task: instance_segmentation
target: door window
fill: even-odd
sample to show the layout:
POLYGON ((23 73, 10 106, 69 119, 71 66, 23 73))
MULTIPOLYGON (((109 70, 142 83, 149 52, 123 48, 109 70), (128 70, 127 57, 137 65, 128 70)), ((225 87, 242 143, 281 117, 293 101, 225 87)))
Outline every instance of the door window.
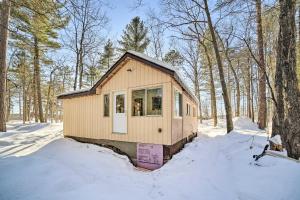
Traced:
POLYGON ((123 94, 119 94, 121 95, 116 95, 116 113, 125 113, 125 106, 124 108, 125 104, 125 95, 123 94))

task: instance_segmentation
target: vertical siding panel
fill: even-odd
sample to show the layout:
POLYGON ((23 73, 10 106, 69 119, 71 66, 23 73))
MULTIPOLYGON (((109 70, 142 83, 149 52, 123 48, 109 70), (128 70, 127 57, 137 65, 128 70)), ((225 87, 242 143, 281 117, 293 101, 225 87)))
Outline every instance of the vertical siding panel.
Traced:
POLYGON ((81 97, 63 100, 64 116, 64 128, 65 134, 67 134, 79 137, 87 137, 91 138, 116 140, 165 144, 171 144, 171 138, 172 128, 171 123, 172 117, 171 113, 172 111, 171 98, 172 89, 170 76, 151 67, 145 65, 140 62, 130 60, 101 88, 101 94, 97 95, 81 97), (163 116, 159 117, 143 116, 145 117, 131 117, 131 93, 133 89, 138 89, 162 85, 163 91, 163 116), (113 107, 113 91, 117 91, 123 89, 127 90, 127 106, 128 134, 113 134, 112 131, 113 107), (105 94, 110 92, 110 113, 109 117, 103 117, 103 94, 105 94), (132 72, 127 71, 128 67, 133 68, 132 72), (158 128, 162 128, 162 133, 158 133, 158 128))

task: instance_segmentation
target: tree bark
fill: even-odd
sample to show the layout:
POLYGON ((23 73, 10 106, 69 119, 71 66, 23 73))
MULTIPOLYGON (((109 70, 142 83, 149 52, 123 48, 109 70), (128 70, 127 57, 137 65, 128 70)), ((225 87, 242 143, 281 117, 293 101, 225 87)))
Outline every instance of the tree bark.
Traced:
POLYGON ((81 51, 79 62, 80 60, 79 64, 80 68, 79 66, 80 70, 79 79, 79 89, 82 89, 83 83, 83 71, 84 73, 83 64, 83 55, 81 54, 83 54, 81 51))
POLYGON ((74 84, 73 86, 74 92, 77 88, 77 83, 79 68, 79 55, 80 54, 76 53, 76 60, 75 71, 74 84))
POLYGON ((248 58, 248 62, 249 66, 246 66, 246 78, 245 82, 246 80, 245 86, 246 84, 247 103, 247 115, 250 119, 252 118, 251 101, 251 73, 250 75, 251 70, 249 69, 251 69, 251 65, 250 58, 248 58))
POLYGON ((195 89, 195 94, 199 102, 198 107, 199 105, 199 120, 201 124, 202 122, 202 114, 201 99, 200 92, 199 79, 198 74, 199 73, 195 72, 195 81, 194 85, 195 89))
POLYGON ((216 97, 214 81, 212 67, 211 59, 206 45, 202 43, 208 64, 209 73, 210 83, 210 90, 211 108, 211 116, 213 120, 213 126, 216 127, 218 122, 217 115, 216 97))
POLYGON ((217 62, 217 64, 219 72, 220 80, 222 88, 222 93, 224 101, 225 108, 226 114, 227 134, 228 133, 233 130, 232 113, 231 105, 230 104, 228 95, 227 90, 226 84, 224 76, 223 66, 217 42, 215 34, 215 31, 212 23, 209 9, 208 5, 207 0, 204 0, 205 7, 205 11, 207 18, 209 28, 211 35, 213 45, 217 62))
POLYGON ((8 25, 10 14, 11 3, 10 0, 3 0, 1 4, 1 17, 0 21, 1 25, 0 30, 0 132, 6 132, 6 118, 5 114, 6 112, 5 105, 6 85, 7 64, 6 63, 7 46, 8 34, 8 25))
POLYGON ((284 145, 287 150, 288 156, 297 159, 300 157, 300 93, 298 87, 298 82, 296 70, 296 36, 295 13, 295 1, 291 0, 279 0, 280 7, 279 26, 280 26, 278 39, 277 52, 276 73, 275 77, 276 81, 277 103, 276 112, 273 118, 273 123, 275 124, 272 130, 274 134, 280 134, 284 145))
MULTIPOLYGON (((224 49, 225 51, 226 61, 227 59, 228 64, 230 69, 233 74, 236 85, 236 109, 235 114, 238 118, 240 115, 240 88, 239 79, 235 70, 233 67, 231 60, 229 56, 228 48, 224 49)), ((226 47, 223 44, 224 48, 226 47)))
POLYGON ((258 95, 259 100, 258 123, 258 125, 260 129, 264 129, 266 126, 266 114, 267 116, 266 107, 266 82, 265 67, 263 37, 262 29, 261 8, 261 0, 256 0, 256 15, 257 35, 257 43, 259 55, 259 87, 259 97, 258 95))
POLYGON ((37 100, 39 115, 39 119, 42 124, 44 122, 43 111, 42 103, 41 86, 40 70, 39 57, 39 50, 38 41, 37 37, 34 37, 34 62, 35 80, 36 90, 37 100))

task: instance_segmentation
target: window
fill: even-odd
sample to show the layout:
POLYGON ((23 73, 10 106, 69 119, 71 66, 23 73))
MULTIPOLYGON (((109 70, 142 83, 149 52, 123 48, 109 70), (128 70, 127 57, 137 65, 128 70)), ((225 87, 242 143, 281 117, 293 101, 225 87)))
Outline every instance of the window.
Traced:
POLYGON ((162 113, 162 89, 160 88, 156 88, 154 89, 147 89, 147 115, 161 115, 162 113))
POLYGON ((174 92, 174 116, 177 117, 181 117, 182 115, 182 94, 180 93, 176 90, 174 92))
POLYGON ((196 110, 194 106, 193 109, 193 117, 196 117, 196 110))
POLYGON ((191 112, 190 114, 190 104, 187 103, 186 106, 186 116, 190 116, 191 112))
POLYGON ((144 112, 145 98, 145 89, 141 90, 138 90, 132 91, 132 116, 144 116, 144 112))
POLYGON ((104 115, 105 117, 109 117, 109 94, 105 94, 104 97, 104 115))
POLYGON ((125 104, 125 99, 124 94, 119 94, 121 95, 117 95, 116 98, 116 113, 125 113, 125 106, 124 108, 125 104))
POLYGON ((154 89, 146 89, 136 90, 132 91, 132 116, 136 116, 155 115, 162 115, 162 88, 156 88, 154 89))

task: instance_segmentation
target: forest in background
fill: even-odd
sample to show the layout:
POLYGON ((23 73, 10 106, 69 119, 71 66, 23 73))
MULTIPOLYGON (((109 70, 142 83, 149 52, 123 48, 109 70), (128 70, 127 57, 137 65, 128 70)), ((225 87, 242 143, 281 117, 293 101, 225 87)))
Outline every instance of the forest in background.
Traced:
POLYGON ((5 122, 13 118, 11 114, 17 106, 19 114, 23 121, 52 122, 61 120, 62 115, 61 104, 55 97, 63 92, 91 87, 123 53, 129 50, 135 50, 172 64, 185 78, 199 100, 199 120, 212 119, 215 127, 218 123, 218 117, 225 117, 227 122, 227 133, 233 129, 232 118, 236 116, 247 116, 257 123, 260 129, 266 129, 268 124, 272 136, 279 134, 290 157, 300 158, 300 116, 299 85, 298 78, 300 74, 299 60, 300 40, 300 2, 293 0, 266 1, 260 0, 217 0, 213 1, 201 0, 159 0, 159 6, 152 8, 147 6, 147 1, 137 0, 131 9, 131 13, 138 9, 145 9, 146 17, 142 19, 139 15, 128 22, 120 38, 111 38, 108 29, 110 20, 107 14, 111 6, 109 1, 79 0, 54 1, 49 0, 1 0, 0 61, 1 76, 0 87, 0 131, 6 131, 5 122))

